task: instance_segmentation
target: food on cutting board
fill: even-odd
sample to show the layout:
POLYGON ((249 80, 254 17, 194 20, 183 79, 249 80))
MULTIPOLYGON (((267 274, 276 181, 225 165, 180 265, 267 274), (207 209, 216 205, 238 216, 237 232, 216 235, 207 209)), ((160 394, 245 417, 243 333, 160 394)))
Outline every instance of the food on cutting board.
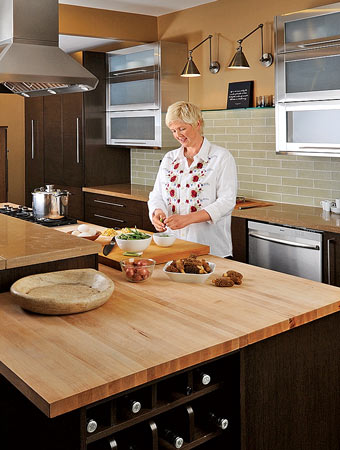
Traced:
POLYGON ((82 224, 78 226, 76 230, 72 231, 72 233, 70 234, 80 237, 91 237, 96 235, 97 233, 96 229, 85 224, 82 224))
POLYGON ((121 234, 119 234, 118 239, 127 240, 139 240, 148 239, 151 237, 150 235, 140 231, 135 227, 133 230, 129 228, 126 229, 129 231, 121 234))
POLYGON ((236 285, 241 285, 242 283, 243 276, 242 274, 238 272, 233 270, 228 270, 230 271, 225 272, 222 276, 212 280, 212 284, 213 284, 218 287, 230 287, 236 285))
POLYGON ((198 259, 196 255, 191 255, 187 258, 177 260, 173 260, 171 264, 167 266, 166 271, 170 272, 179 273, 187 273, 202 274, 206 274, 211 272, 211 268, 208 262, 204 259, 198 259))
POLYGON ((103 231, 102 236, 112 237, 125 233, 129 233, 129 228, 116 229, 112 228, 107 228, 107 229, 103 231))

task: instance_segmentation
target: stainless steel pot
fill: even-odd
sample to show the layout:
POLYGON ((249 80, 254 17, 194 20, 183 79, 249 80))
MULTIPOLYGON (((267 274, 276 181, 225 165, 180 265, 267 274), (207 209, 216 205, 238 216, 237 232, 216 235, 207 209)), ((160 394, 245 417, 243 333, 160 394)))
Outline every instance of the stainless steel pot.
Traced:
POLYGON ((68 216, 68 205, 69 197, 70 193, 66 190, 54 189, 54 185, 46 185, 46 189, 42 187, 35 189, 32 193, 33 198, 32 203, 33 213, 36 218, 60 219, 68 216))

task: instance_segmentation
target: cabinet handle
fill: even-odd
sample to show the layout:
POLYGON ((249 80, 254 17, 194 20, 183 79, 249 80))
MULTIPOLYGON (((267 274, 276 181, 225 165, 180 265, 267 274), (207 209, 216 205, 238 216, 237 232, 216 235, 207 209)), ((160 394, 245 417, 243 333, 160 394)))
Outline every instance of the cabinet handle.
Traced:
POLYGON ((113 140, 113 144, 117 144, 134 145, 138 145, 136 146, 140 145, 145 144, 147 143, 143 141, 134 142, 122 141, 117 141, 113 140))
POLYGON ((112 73, 111 75, 114 76, 119 76, 124 75, 135 74, 144 73, 148 71, 145 69, 135 69, 137 70, 124 71, 116 73, 112 73))
POLYGON ((31 159, 33 160, 35 156, 34 141, 34 121, 32 118, 31 123, 31 159))
POLYGON ((77 116, 76 121, 76 161, 78 165, 80 161, 80 154, 79 131, 79 119, 77 116))
POLYGON ((101 204, 105 204, 113 206, 121 207, 125 207, 125 205, 116 203, 109 202, 105 201, 97 200, 95 198, 94 202, 101 203, 101 204))
POLYGON ((95 217, 103 218, 106 219, 122 223, 125 223, 125 221, 123 220, 109 217, 97 214, 94 214, 95 217))
POLYGON ((327 242, 327 279, 328 277, 327 283, 330 284, 331 284, 331 254, 330 249, 331 243, 335 242, 335 240, 333 239, 328 239, 327 242))

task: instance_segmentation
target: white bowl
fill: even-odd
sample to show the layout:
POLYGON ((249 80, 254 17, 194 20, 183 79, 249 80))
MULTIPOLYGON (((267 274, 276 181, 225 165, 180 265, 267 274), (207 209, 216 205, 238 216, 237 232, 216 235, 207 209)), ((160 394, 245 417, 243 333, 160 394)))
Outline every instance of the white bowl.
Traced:
POLYGON ((141 252, 147 249, 149 246, 152 240, 152 236, 150 234, 150 237, 146 239, 130 240, 126 240, 122 239, 118 236, 115 237, 116 242, 119 248, 125 252, 141 252))
POLYGON ((183 273, 167 272, 166 269, 172 262, 173 261, 168 261, 163 268, 163 272, 173 281, 187 283, 193 283, 197 284, 199 283, 203 283, 214 273, 216 265, 215 264, 210 262, 208 263, 211 269, 211 272, 207 274, 201 274, 183 273))
POLYGON ((335 207, 331 207, 331 211, 336 214, 340 214, 340 208, 338 208, 334 206, 335 207))
POLYGON ((176 236, 173 234, 165 232, 162 232, 158 233, 154 233, 153 235, 153 239, 156 244, 161 247, 168 247, 173 245, 176 239, 176 236))

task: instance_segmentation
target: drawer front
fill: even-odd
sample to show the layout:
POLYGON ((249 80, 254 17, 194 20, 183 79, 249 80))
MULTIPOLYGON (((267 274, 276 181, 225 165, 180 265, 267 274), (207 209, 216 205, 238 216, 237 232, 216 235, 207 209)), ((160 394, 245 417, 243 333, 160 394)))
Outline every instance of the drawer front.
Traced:
POLYGON ((97 208, 109 210, 111 212, 116 212, 121 214, 125 214, 142 215, 143 209, 143 205, 141 201, 134 200, 118 197, 86 193, 85 198, 86 210, 88 207, 97 209, 97 208))
POLYGON ((86 222, 95 224, 109 228, 116 228, 133 227, 142 228, 143 224, 143 219, 142 215, 130 214, 120 211, 114 211, 106 208, 102 208, 96 207, 97 208, 86 207, 85 212, 85 220, 86 222))

